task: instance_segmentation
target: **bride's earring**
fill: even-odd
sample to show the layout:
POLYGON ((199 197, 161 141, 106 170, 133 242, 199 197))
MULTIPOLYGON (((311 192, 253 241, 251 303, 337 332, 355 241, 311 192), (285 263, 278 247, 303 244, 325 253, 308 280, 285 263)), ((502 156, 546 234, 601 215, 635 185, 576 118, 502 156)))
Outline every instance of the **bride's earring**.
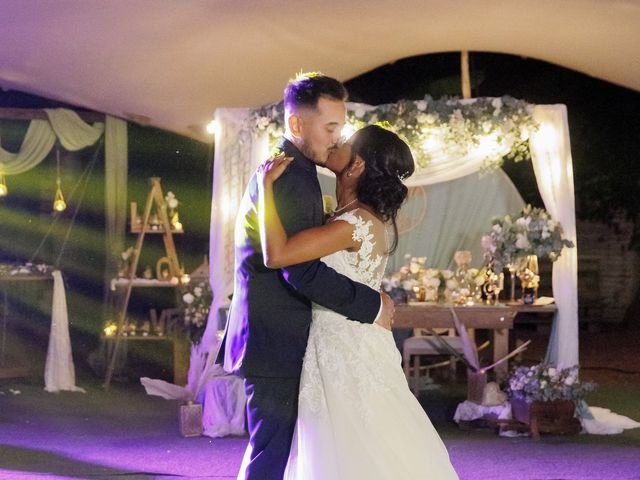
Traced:
POLYGON ((352 172, 350 171, 347 172, 347 177, 351 177, 352 176, 352 172))

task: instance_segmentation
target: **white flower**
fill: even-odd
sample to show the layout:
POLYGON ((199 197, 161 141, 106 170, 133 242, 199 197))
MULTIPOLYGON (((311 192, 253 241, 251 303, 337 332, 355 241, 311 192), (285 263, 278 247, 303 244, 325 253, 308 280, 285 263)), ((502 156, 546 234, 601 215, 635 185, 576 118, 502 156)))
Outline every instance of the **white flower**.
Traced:
POLYGON ((531 217, 527 216, 528 217, 521 217, 516 220, 516 225, 526 228, 530 224, 531 220, 531 217))
POLYGON ((526 235, 519 233, 516 235, 516 239, 515 246, 519 249, 525 250, 529 248, 530 248, 530 243, 526 235))
POLYGON ((503 105, 502 99, 500 98, 496 98, 492 100, 491 105, 496 109, 501 109, 503 105))
POLYGON ((454 279, 453 278, 446 280, 445 284, 447 289, 452 290, 454 290, 458 288, 458 282, 454 279))
POLYGON ((547 370, 547 375, 551 377, 553 377, 557 374, 557 370, 553 367, 549 367, 547 370))
POLYGON ((429 278, 437 277, 439 275, 439 271, 438 269, 430 268, 425 270, 425 275, 428 279, 429 278))
POLYGON ((202 295, 203 289, 201 287, 198 287, 194 288, 194 294, 196 297, 200 297, 202 295))
POLYGON ((192 304, 195 299, 195 298, 191 293, 187 293, 183 295, 183 301, 187 304, 192 304))
POLYGON ((498 234, 500 234, 502 231, 502 226, 498 224, 494 224, 492 227, 492 230, 498 234))
POLYGON ((354 113, 357 118, 361 118, 364 117, 365 113, 365 109, 361 106, 355 109, 354 113))
POLYGON ((575 377, 571 376, 569 376, 565 379, 564 383, 568 386, 572 386, 575 381, 575 377))
POLYGON ((454 273, 450 270, 442 270, 441 273, 442 277, 446 280, 448 280, 452 278, 454 273))
POLYGON ((478 275, 474 280, 475 285, 479 287, 483 285, 485 282, 484 276, 482 275, 478 275))
POLYGON ((427 108, 427 103, 425 100, 421 100, 416 102, 416 106, 418 110, 423 111, 427 108))
POLYGON ((551 235, 549 231, 548 231, 545 227, 541 233, 541 237, 542 239, 546 239, 550 237, 551 235))
POLYGON ((492 254, 496 252, 496 247, 495 243, 492 238, 488 235, 484 235, 481 239, 481 244, 484 251, 488 251, 492 254))
POLYGON ((431 277, 432 278, 427 278, 425 282, 425 286, 436 289, 439 287, 441 282, 439 278, 435 278, 431 277))

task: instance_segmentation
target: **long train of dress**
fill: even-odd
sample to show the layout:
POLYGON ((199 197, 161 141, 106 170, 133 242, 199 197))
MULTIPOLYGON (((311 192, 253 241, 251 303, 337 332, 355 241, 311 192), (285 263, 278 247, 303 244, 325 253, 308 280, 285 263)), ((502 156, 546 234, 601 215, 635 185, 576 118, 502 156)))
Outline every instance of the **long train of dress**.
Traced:
MULTIPOLYGON (((314 304, 312 325, 302 371, 298 419, 285 479, 292 480, 401 480, 423 479, 446 480, 458 478, 450 462, 447 450, 423 409, 409 390, 401 365, 401 358, 390 332, 376 324, 370 325, 348 320, 335 312, 314 304)), ((358 252, 337 252, 322 259, 331 267, 354 280, 379 288, 385 265, 384 250, 387 244, 383 225, 365 212, 360 213, 356 210, 337 217, 354 225, 354 238, 362 242, 358 252)))

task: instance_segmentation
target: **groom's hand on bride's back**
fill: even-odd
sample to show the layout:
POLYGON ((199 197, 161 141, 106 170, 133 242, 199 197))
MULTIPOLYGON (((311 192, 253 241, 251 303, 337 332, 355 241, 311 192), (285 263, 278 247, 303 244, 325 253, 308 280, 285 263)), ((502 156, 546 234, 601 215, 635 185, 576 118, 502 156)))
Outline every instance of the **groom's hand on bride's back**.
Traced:
POLYGON ((393 324, 393 319, 395 312, 395 305, 392 299, 385 293, 381 291, 382 308, 379 316, 376 320, 375 323, 383 327, 390 331, 393 324))

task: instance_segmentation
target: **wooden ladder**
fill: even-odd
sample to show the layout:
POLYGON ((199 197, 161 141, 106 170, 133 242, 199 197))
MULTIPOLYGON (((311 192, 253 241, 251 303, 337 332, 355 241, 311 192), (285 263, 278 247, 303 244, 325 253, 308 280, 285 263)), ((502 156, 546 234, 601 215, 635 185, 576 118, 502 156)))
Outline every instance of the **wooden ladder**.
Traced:
POLYGON ((120 302, 117 315, 117 326, 112 350, 108 363, 103 387, 108 390, 112 378, 126 320, 127 313, 140 256, 146 233, 151 231, 149 222, 154 204, 160 224, 166 255, 163 259, 168 263, 170 276, 180 278, 181 271, 173 239, 171 225, 164 196, 162 190, 159 177, 150 178, 151 188, 148 194, 140 223, 136 223, 135 204, 132 204, 131 231, 138 234, 129 271, 123 300, 120 302))

